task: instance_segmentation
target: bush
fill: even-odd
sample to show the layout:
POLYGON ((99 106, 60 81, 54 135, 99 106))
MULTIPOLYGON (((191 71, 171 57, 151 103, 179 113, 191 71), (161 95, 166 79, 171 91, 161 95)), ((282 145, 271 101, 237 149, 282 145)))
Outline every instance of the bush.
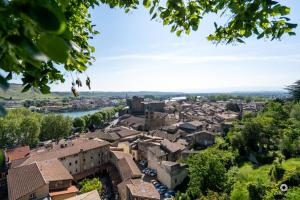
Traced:
POLYGON ((260 182, 262 181, 260 181, 256 183, 249 183, 247 187, 249 194, 249 199, 252 200, 262 200, 265 194, 266 188, 267 187, 260 182))
POLYGON ((285 171, 282 166, 278 161, 275 161, 270 170, 269 174, 271 178, 271 180, 276 181, 280 180, 283 176, 285 171))
POLYGON ((299 200, 300 198, 300 189, 299 187, 296 187, 289 189, 284 199, 285 200, 299 200))
POLYGON ((96 190, 100 193, 102 192, 102 185, 99 179, 98 178, 95 178, 91 179, 85 179, 82 181, 80 183, 81 186, 80 193, 86 193, 91 191, 96 190))

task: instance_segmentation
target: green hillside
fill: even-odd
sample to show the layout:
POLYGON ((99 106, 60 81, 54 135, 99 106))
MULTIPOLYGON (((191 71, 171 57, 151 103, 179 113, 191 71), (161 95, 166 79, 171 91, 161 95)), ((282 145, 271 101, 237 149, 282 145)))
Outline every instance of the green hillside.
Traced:
MULTIPOLYGON (((237 180, 234 186, 233 190, 231 194, 231 200, 237 200, 242 198, 246 200, 249 199, 249 193, 247 189, 248 185, 252 183, 256 183, 258 182, 268 189, 267 194, 270 193, 274 193, 274 191, 279 194, 283 193, 280 190, 280 185, 290 179, 293 174, 296 174, 297 169, 300 165, 300 158, 294 158, 287 160, 282 163, 282 166, 284 170, 284 174, 282 178, 281 179, 276 181, 272 180, 271 179, 269 174, 271 169, 272 165, 264 165, 255 169, 250 163, 246 163, 241 167, 239 168, 237 176, 237 180)), ((265 199, 269 199, 266 196, 265 199)))
POLYGON ((38 91, 32 89, 24 93, 20 92, 22 91, 22 85, 12 83, 14 84, 10 84, 10 86, 8 90, 6 91, 2 91, 4 90, 0 89, 0 98, 3 99, 21 100, 24 99, 49 99, 62 98, 62 96, 53 93, 49 94, 43 94, 38 91))

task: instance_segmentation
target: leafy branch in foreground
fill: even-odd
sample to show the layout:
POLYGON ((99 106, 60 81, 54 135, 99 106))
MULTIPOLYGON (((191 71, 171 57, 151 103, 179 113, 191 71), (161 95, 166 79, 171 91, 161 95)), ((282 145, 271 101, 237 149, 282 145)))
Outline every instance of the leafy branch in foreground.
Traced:
MULTIPOLYGON (((99 33, 90 19, 89 9, 102 4, 108 4, 111 8, 116 7, 124 8, 125 12, 138 8, 139 0, 38 0, 33 1, 28 0, 0 0, 0 69, 4 76, 0 75, 0 87, 7 90, 9 80, 16 74, 21 76, 24 87, 23 93, 33 87, 38 89, 43 93, 50 93, 49 84, 57 81, 64 82, 65 71, 83 73, 95 59, 92 54, 96 49, 89 44, 89 40, 99 33)), ((215 24, 215 32, 208 36, 208 40, 227 43, 238 42, 244 42, 243 39, 255 35, 259 38, 281 39, 284 34, 295 35, 294 30, 298 25, 289 22, 290 20, 287 16, 290 12, 290 8, 280 4, 278 1, 268 0, 193 0, 189 1, 177 0, 167 0, 165 4, 157 0, 143 0, 143 5, 149 9, 153 19, 160 18, 164 25, 170 25, 172 31, 179 37, 183 32, 189 34, 191 30, 196 31, 201 21, 207 15, 213 13, 226 18, 227 22, 223 25, 215 24)), ((86 82, 90 89, 90 81, 88 77, 86 82)))
POLYGON ((286 88, 294 100, 299 101, 300 101, 300 80, 297 81, 293 84, 289 86, 286 88))
POLYGON ((290 14, 291 8, 281 5, 278 1, 268 0, 197 0, 186 1, 180 0, 167 0, 166 5, 165 6, 161 6, 158 0, 154 0, 151 4, 150 0, 144 0, 144 6, 150 7, 150 14, 152 14, 153 18, 159 17, 163 20, 163 24, 172 26, 171 32, 175 32, 179 37, 182 32, 189 34, 191 30, 195 31, 198 30, 200 22, 207 14, 215 14, 221 17, 223 21, 227 22, 223 25, 218 25, 216 21, 214 24, 216 31, 208 36, 208 40, 218 43, 223 42, 227 43, 237 42, 244 43, 243 39, 244 39, 256 34, 257 39, 265 38, 276 39, 281 39, 284 34, 295 35, 294 30, 298 24, 290 23, 290 19, 286 15, 290 14))

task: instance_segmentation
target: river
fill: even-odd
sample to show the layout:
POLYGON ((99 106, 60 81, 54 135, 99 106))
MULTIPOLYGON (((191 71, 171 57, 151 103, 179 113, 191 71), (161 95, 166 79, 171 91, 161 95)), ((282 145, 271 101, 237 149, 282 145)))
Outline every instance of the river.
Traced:
POLYGON ((67 116, 73 118, 79 117, 90 114, 93 114, 103 109, 104 108, 98 108, 100 109, 85 111, 75 111, 69 112, 57 113, 58 114, 62 114, 60 115, 67 116))

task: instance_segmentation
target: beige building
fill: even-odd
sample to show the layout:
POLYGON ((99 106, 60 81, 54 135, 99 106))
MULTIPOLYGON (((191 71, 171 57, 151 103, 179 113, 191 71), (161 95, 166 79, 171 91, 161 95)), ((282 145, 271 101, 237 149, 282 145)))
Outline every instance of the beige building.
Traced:
POLYGON ((109 161, 109 143, 105 141, 97 139, 92 140, 86 139, 78 139, 70 141, 54 144, 49 148, 43 148, 32 151, 30 155, 24 159, 11 162, 12 166, 8 173, 8 182, 9 200, 27 200, 47 197, 53 200, 60 200, 72 197, 78 193, 78 189, 74 186, 72 184, 73 179, 80 180, 99 171, 100 167, 109 161))
POLYGON ((196 145, 200 147, 207 147, 213 145, 215 142, 215 134, 211 132, 205 131, 199 131, 201 132, 192 133, 186 136, 186 138, 192 145, 196 145))
POLYGON ((164 161, 163 161, 158 164, 156 169, 157 171, 157 179, 162 183, 168 187, 169 189, 173 189, 177 186, 181 184, 187 176, 187 170, 185 165, 176 162, 164 161))
POLYGON ((54 146, 50 149, 42 149, 37 151, 21 163, 17 163, 22 166, 36 162, 54 159, 58 159, 74 178, 75 180, 79 180, 87 176, 95 173, 101 165, 108 162, 109 143, 105 141, 97 139, 92 140, 81 138, 83 139, 78 139, 58 145, 54 146))
POLYGON ((133 178, 140 178, 142 177, 142 173, 141 172, 134 161, 132 156, 130 154, 119 151, 111 151, 110 156, 110 160, 116 167, 117 168, 122 180, 124 181, 125 180, 133 178))

